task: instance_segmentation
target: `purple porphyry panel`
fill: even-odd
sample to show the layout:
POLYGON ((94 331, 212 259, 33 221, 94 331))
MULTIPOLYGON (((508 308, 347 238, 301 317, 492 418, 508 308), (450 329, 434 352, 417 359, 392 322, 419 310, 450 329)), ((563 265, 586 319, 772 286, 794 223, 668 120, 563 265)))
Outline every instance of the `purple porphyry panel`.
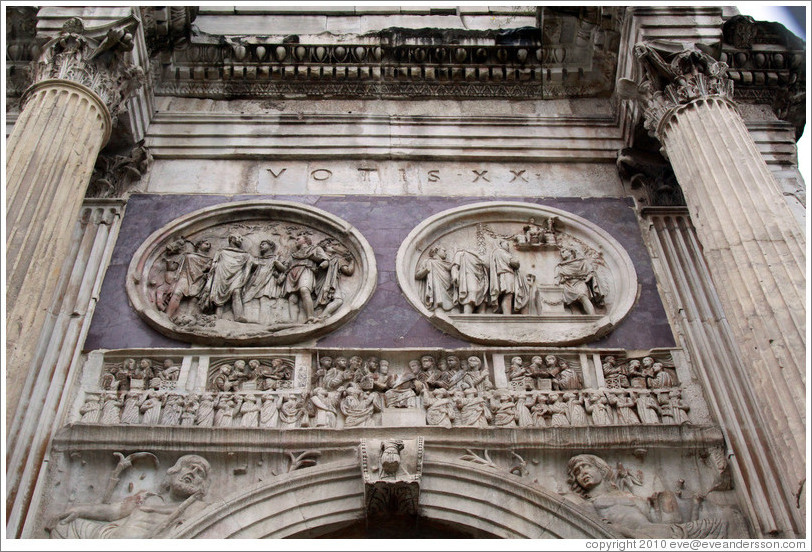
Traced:
POLYGON ((259 196, 168 195, 136 194, 129 199, 119 235, 84 349, 155 347, 186 347, 190 345, 164 336, 146 324, 129 305, 125 288, 126 271, 133 254, 151 233, 180 216, 215 204, 246 200, 269 199, 301 202, 320 208, 345 220, 356 227, 369 242, 375 252, 378 269, 378 284, 371 300, 354 319, 332 333, 318 340, 318 345, 328 347, 367 348, 430 347, 458 348, 475 345, 446 334, 435 328, 407 302, 398 285, 395 270, 395 259, 398 248, 411 230, 428 217, 448 209, 484 201, 523 201, 565 210, 593 222, 608 232, 626 249, 636 268, 641 292, 632 310, 613 332, 586 346, 637 349, 676 346, 659 296, 653 271, 630 200, 613 198, 484 198, 380 196, 259 196))

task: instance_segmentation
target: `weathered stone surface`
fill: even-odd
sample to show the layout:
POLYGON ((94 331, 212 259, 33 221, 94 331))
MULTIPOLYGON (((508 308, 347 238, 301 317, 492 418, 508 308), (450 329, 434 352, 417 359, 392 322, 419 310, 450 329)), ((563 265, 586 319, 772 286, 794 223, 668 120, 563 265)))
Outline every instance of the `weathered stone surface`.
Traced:
POLYGON ((428 219, 412 230, 398 251, 397 266, 399 284, 412 305, 433 323, 445 331, 485 343, 516 344, 538 343, 563 345, 591 340, 605 335, 623 319, 636 300, 637 278, 631 260, 621 246, 603 230, 565 211, 541 208, 529 204, 493 202, 466 206, 442 212, 428 219))
POLYGON ((300 341, 327 333, 356 315, 370 297, 377 282, 377 270, 373 251, 361 234, 344 221, 321 210, 293 202, 249 201, 217 205, 188 214, 155 231, 134 254, 128 273, 127 288, 130 301, 143 319, 161 332, 175 338, 210 344, 277 345, 300 341))

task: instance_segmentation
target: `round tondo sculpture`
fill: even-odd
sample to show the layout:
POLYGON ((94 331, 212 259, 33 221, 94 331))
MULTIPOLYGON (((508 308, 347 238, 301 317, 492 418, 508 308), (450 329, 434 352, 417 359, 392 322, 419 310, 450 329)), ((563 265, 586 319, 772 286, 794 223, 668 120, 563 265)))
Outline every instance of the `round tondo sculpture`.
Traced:
POLYGON ((175 220, 152 234, 137 250, 130 264, 127 277, 127 291, 132 304, 142 318, 161 333, 177 339, 211 345, 284 345, 326 334, 351 319, 371 297, 377 283, 377 270, 372 248, 360 233, 346 221, 319 209, 298 203, 273 201, 247 201, 222 204, 196 211, 175 220))
POLYGON ((628 314, 635 301, 638 289, 636 273, 630 257, 618 242, 598 226, 569 212, 535 204, 512 202, 490 202, 474 204, 442 212, 426 220, 410 233, 397 252, 397 275, 399 284, 410 303, 439 328, 447 333, 480 343, 503 345, 518 344, 576 344, 603 336, 628 314))

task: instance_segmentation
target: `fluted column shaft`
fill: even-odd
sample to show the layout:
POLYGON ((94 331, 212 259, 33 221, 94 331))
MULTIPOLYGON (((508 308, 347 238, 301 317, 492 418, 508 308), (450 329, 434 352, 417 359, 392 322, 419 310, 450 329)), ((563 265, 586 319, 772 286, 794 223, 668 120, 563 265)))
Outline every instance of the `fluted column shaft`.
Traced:
POLYGON ((758 397, 776 457, 781 463, 784 492, 795 493, 805 476, 806 443, 805 438, 805 240, 780 192, 779 188, 732 102, 720 95, 693 100, 672 110, 659 124, 658 134, 682 189, 713 280, 746 366, 742 377, 749 377, 758 397))
POLYGON ((33 85, 26 94, 25 106, 9 137, 6 167, 7 211, 6 261, 7 341, 6 347, 7 377, 6 385, 7 409, 9 415, 15 412, 26 373, 21 367, 29 367, 35 355, 35 348, 58 282, 62 264, 70 249, 74 224, 86 191, 97 155, 111 133, 111 118, 108 110, 97 94, 83 85, 60 79, 49 79, 33 85))

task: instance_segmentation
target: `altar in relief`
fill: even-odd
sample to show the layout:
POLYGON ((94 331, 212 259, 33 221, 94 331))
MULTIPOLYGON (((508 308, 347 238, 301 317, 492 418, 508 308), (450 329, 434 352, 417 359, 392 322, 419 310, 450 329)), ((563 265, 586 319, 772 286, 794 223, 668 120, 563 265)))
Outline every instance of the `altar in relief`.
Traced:
POLYGON ((462 338, 488 344, 540 344, 559 345, 585 342, 606 335, 631 310, 637 294, 637 277, 631 260, 621 245, 604 230, 580 217, 562 210, 529 203, 494 202, 470 205, 442 212, 426 220, 412 231, 401 246, 397 259, 397 273, 400 286, 410 303, 440 329, 462 338))

